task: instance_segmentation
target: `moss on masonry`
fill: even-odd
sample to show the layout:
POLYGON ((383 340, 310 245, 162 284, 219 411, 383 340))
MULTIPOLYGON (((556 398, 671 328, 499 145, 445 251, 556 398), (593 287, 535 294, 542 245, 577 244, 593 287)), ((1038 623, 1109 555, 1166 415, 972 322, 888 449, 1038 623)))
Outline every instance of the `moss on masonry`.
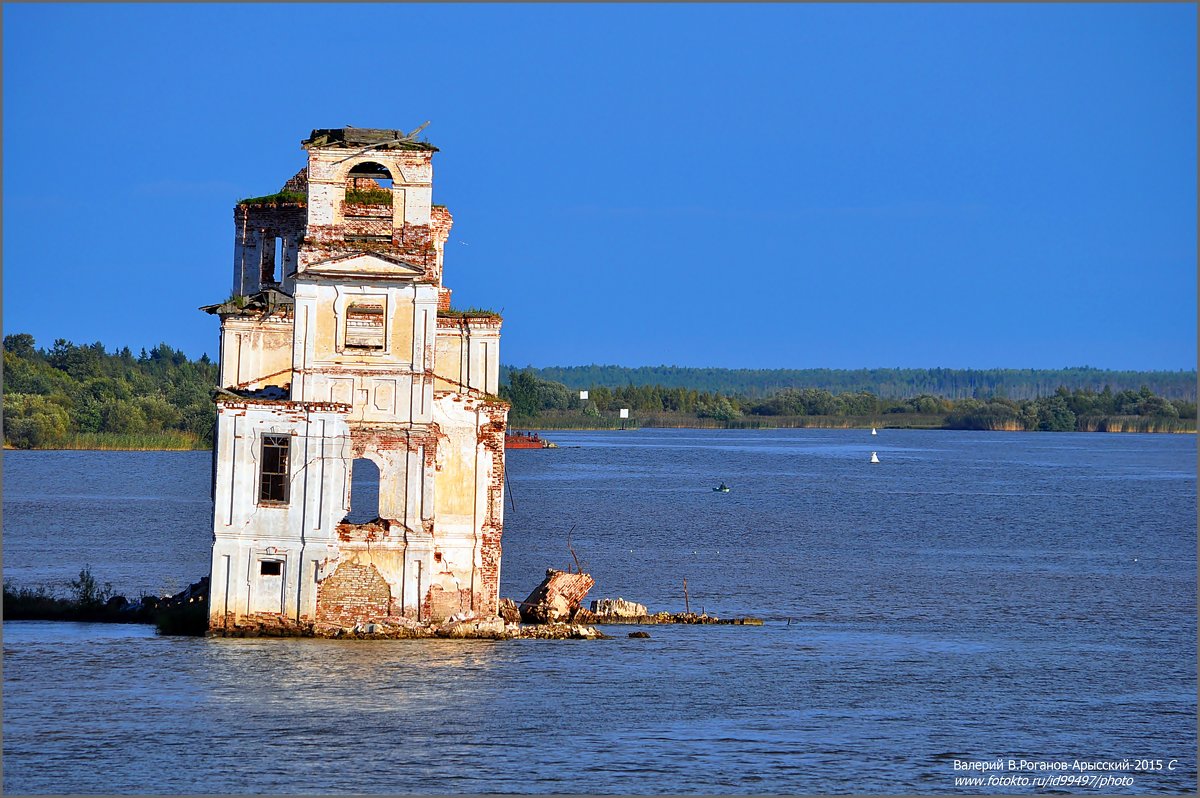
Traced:
POLYGON ((479 318, 502 319, 501 314, 493 310, 473 307, 464 310, 456 309, 447 309, 438 311, 438 316, 448 318, 479 318))
POLYGON ((294 204, 307 204, 307 195, 301 192, 287 191, 282 191, 273 194, 250 198, 240 200, 237 205, 271 205, 294 204))

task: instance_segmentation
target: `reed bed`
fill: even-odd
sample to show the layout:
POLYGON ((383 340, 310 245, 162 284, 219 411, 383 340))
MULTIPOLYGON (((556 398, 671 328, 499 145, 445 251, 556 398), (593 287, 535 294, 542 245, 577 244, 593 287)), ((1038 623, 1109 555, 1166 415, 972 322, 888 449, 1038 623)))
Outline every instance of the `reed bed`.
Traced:
POLYGON ((71 436, 57 448, 68 450, 104 450, 141 451, 164 450, 172 451, 205 450, 209 448, 196 434, 173 430, 159 433, 78 433, 71 436))

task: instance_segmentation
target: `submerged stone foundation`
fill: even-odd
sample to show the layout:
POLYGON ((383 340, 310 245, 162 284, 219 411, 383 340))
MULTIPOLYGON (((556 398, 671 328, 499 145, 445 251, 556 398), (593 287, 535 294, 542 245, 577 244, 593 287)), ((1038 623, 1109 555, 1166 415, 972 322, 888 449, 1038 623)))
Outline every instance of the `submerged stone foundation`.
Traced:
POLYGON ((319 622, 295 621, 284 617, 259 614, 255 616, 240 616, 236 619, 220 619, 209 626, 209 635, 216 637, 304 637, 367 640, 430 639, 479 639, 500 640, 523 639, 607 639, 605 635, 591 626, 576 624, 527 625, 507 623, 498 616, 447 621, 441 624, 425 624, 403 618, 389 619, 346 626, 319 622))

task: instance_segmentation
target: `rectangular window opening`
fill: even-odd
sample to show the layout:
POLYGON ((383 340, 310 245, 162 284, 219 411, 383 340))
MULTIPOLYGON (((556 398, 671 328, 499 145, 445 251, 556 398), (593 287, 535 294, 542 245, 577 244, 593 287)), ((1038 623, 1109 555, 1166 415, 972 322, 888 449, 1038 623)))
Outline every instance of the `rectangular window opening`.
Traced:
POLYGON ((266 576, 280 576, 282 573, 282 561, 275 561, 265 560, 260 562, 260 574, 266 576))
POLYGON ((259 503, 271 503, 286 504, 289 499, 289 458, 290 436, 282 435, 265 435, 262 439, 262 450, 259 497, 259 503))
POLYGON ((383 350, 385 342, 385 309, 383 300, 361 301, 352 302, 347 306, 345 336, 346 348, 365 350, 383 350))

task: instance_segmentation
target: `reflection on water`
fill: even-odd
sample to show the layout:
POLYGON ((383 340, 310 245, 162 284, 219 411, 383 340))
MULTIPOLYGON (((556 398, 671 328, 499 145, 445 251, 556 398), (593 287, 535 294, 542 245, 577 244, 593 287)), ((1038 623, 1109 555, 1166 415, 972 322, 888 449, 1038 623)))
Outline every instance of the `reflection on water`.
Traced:
MULTIPOLYGON (((516 509, 507 506, 502 594, 523 598, 550 565, 567 565, 566 533, 598 583, 593 596, 623 596, 663 609, 683 609, 682 579, 687 577, 693 609, 765 615, 765 627, 652 627, 649 640, 628 639, 620 627, 608 641, 414 641, 220 640, 156 637, 148 627, 10 622, 4 625, 4 789, 9 792, 316 793, 594 792, 659 793, 956 792, 952 759, 1164 757, 1184 764, 1171 773, 1139 774, 1125 793, 1194 791, 1196 734, 1195 437, 1059 435, 788 430, 552 433, 563 449, 509 453, 516 509), (710 491, 721 480, 734 487, 728 495, 710 491)), ((5 576, 67 581, 84 561, 124 591, 174 578, 182 585, 206 571, 209 540, 208 455, 16 452, 5 457, 5 576), (124 493, 161 491, 162 501, 113 501, 124 493)))

